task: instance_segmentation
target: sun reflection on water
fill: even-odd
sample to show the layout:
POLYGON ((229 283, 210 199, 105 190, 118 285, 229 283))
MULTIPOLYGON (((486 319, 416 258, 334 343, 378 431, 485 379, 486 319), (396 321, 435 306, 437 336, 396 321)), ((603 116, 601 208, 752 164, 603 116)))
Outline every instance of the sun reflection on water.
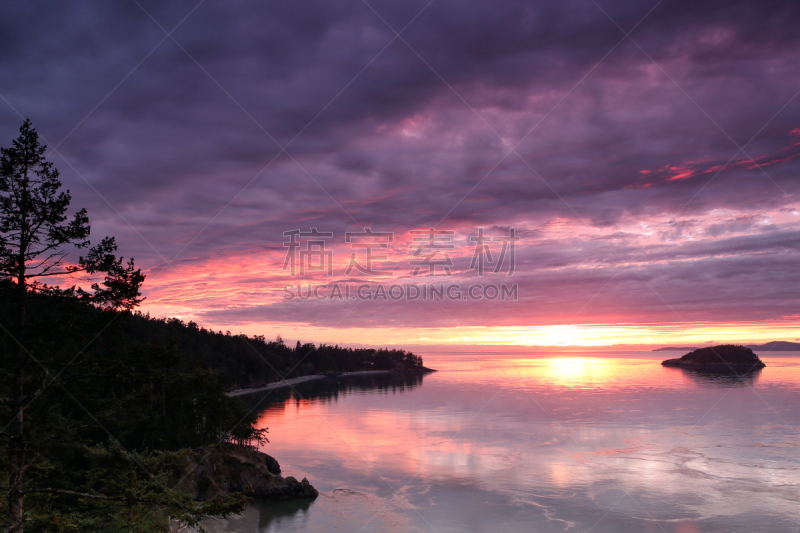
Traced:
MULTIPOLYGON (((800 443, 788 425, 800 422, 793 406, 800 388, 800 357, 765 358, 767 366, 756 380, 734 380, 690 375, 679 369, 661 367, 661 354, 640 354, 636 357, 596 357, 585 355, 544 357, 466 358, 430 362, 441 371, 406 389, 389 388, 315 396, 298 386, 298 393, 263 410, 259 424, 270 427, 270 441, 263 450, 279 459, 286 475, 306 476, 327 496, 309 508, 312 518, 334 500, 334 490, 345 488, 369 495, 388 523, 416 524, 415 508, 434 521, 437 516, 446 523, 463 518, 465 524, 447 530, 466 531, 489 513, 500 531, 519 531, 517 519, 530 522, 534 531, 562 531, 568 522, 574 530, 588 529, 627 491, 636 500, 623 500, 595 531, 647 531, 653 522, 636 521, 648 515, 669 531, 748 530, 740 515, 747 510, 764 510, 761 521, 776 517, 800 521, 800 465, 793 459, 800 443), (707 524, 725 524, 737 526, 709 528, 707 524)), ((333 510, 326 527, 357 530, 363 525, 333 510)), ((370 515, 353 500, 354 512, 370 515)), ((310 525, 303 531, 323 531, 310 525)))

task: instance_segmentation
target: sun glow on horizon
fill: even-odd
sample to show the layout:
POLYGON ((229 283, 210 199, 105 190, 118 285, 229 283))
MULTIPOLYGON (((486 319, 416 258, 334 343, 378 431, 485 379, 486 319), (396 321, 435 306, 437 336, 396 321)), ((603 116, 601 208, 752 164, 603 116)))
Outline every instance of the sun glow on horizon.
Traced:
POLYGON ((364 327, 334 328, 292 323, 217 324, 204 322, 190 314, 155 312, 156 316, 163 314, 177 317, 185 321, 194 320, 203 327, 216 331, 230 331, 234 334, 263 335, 270 340, 279 337, 292 342, 299 339, 305 342, 348 345, 429 346, 475 346, 479 351, 481 346, 498 346, 521 347, 529 346, 560 347, 598 347, 628 346, 632 348, 655 346, 698 346, 731 343, 760 343, 779 340, 797 341, 800 333, 800 317, 789 317, 781 321, 722 323, 703 322, 650 324, 564 324, 523 326, 391 327, 364 327))

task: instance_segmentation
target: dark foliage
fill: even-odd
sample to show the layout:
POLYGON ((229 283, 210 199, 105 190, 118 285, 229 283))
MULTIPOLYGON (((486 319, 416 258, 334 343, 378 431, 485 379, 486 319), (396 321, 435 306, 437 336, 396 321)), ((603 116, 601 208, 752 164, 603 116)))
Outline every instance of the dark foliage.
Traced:
MULTIPOLYGON (((153 319, 139 313, 99 308, 77 297, 37 292, 28 295, 28 348, 39 363, 30 370, 27 380, 32 384, 27 415, 30 449, 44 452, 27 472, 26 490, 44 487, 85 494, 115 494, 129 503, 92 500, 64 493, 31 493, 26 496, 26 513, 33 521, 27 529, 47 532, 54 517, 61 521, 58 531, 101 530, 128 524, 120 516, 143 521, 140 531, 157 531, 165 516, 176 516, 191 520, 204 514, 233 512, 245 501, 210 502, 193 514, 183 512, 193 505, 174 487, 186 466, 182 461, 187 451, 226 442, 250 444, 265 440, 266 435, 253 427, 257 416, 239 399, 225 396, 225 390, 303 374, 368 370, 422 370, 422 358, 403 350, 359 349, 309 344, 287 347, 283 341, 214 332, 173 319, 153 319), (104 522, 92 518, 100 511, 112 518, 104 522), (158 513, 149 511, 159 500, 158 513)), ((0 282, 0 324, 13 320, 15 283, 0 282)), ((0 334, 0 372, 5 372, 7 360, 15 356, 12 336, 0 334)), ((8 421, 12 411, 0 403, 1 423, 8 421)))
POLYGON ((274 341, 268 341, 262 336, 251 337, 207 330, 192 322, 184 323, 177 319, 154 319, 139 313, 125 315, 120 318, 121 328, 130 343, 151 342, 162 344, 174 343, 180 353, 186 358, 208 369, 218 370, 228 381, 232 388, 250 387, 281 379, 325 372, 346 372, 368 370, 423 370, 422 358, 404 350, 396 349, 350 348, 326 345, 298 344, 294 347, 289 347, 279 338, 274 341))
POLYGON ((712 347, 707 347, 694 350, 682 357, 681 360, 699 364, 722 364, 726 363, 734 365, 742 365, 759 363, 760 359, 751 349, 740 345, 720 345, 712 347))
POLYGON ((83 208, 68 217, 71 195, 62 189, 57 170, 44 156, 46 148, 27 119, 9 148, 0 148, 0 426, 0 471, 7 482, 0 526, 12 533, 28 531, 165 531, 172 516, 193 524, 205 515, 239 512, 246 501, 238 496, 198 505, 176 488, 172 478, 178 477, 186 449, 229 441, 261 441, 264 433, 253 427, 254 416, 238 401, 225 397, 220 375, 184 362, 174 346, 155 343, 125 344, 115 319, 128 313, 142 301, 139 289, 145 277, 132 261, 117 257, 114 237, 106 237, 91 247, 89 217, 83 208), (89 285, 91 293, 78 286, 65 289, 40 282, 60 275, 89 285), (70 255, 83 250, 83 254, 69 260, 70 255))
MULTIPOLYGON (((25 514, 30 520, 27 529, 35 531, 95 531, 127 529, 131 521, 142 524, 131 531, 157 531, 165 527, 167 516, 180 517, 191 522, 207 514, 237 512, 246 501, 239 498, 197 504, 174 487, 189 466, 185 459, 187 450, 218 445, 222 442, 254 443, 265 440, 264 431, 253 428, 256 417, 240 400, 224 395, 227 380, 219 373, 195 364, 179 352, 174 343, 135 342, 126 335, 122 325, 131 312, 100 309, 74 297, 31 294, 28 298, 27 349, 34 361, 27 373, 25 432, 31 464, 25 475, 25 514)), ((15 339, 0 333, 0 392, 5 398, 9 361, 15 357, 15 339)), ((11 319, 14 313, 13 284, 0 282, 0 325, 11 319)), ((7 424, 13 413, 7 404, 0 404, 0 423, 7 424)), ((5 453, 8 442, 2 439, 0 446, 5 453)))
MULTIPOLYGON (((30 121, 26 120, 21 127, 19 137, 13 140, 11 148, 0 148, 0 279, 14 280, 19 288, 57 292, 62 290, 41 284, 36 279, 68 275, 89 283, 92 293, 78 287, 66 288, 66 293, 105 307, 131 309, 141 302, 139 290, 145 276, 135 268, 133 258, 125 262, 116 256, 117 246, 114 237, 106 237, 91 247, 89 218, 85 209, 77 210, 70 219, 67 213, 71 199, 70 191, 62 191, 58 171, 44 156, 46 149, 30 121), (70 251, 87 250, 74 262, 67 260, 70 251)), ((21 327, 25 321, 24 302, 20 301, 20 314, 15 322, 21 327)), ((25 291, 20 291, 20 300, 24 300, 25 291)))

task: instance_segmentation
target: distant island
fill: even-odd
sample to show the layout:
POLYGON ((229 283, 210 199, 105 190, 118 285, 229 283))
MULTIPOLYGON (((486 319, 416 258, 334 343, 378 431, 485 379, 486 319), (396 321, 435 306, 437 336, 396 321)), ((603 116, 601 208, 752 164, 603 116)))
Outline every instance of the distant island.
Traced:
POLYGON ((690 369, 727 372, 731 371, 744 372, 762 368, 766 366, 753 351, 751 348, 739 345, 720 345, 693 350, 680 358, 664 360, 662 366, 690 369))
POLYGON ((663 351, 690 351, 696 349, 695 347, 664 347, 652 350, 656 352, 663 351))

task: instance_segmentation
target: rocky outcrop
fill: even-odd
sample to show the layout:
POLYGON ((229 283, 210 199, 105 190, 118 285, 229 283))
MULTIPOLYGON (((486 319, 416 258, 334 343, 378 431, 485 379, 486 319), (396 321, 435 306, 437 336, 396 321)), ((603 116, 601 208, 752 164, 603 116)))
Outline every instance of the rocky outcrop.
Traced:
POLYGON ((181 482, 180 488, 197 500, 204 501, 217 496, 235 493, 243 493, 254 498, 270 500, 283 500, 299 498, 315 498, 319 493, 305 478, 299 481, 292 477, 282 477, 280 466, 274 458, 261 452, 238 446, 226 445, 220 448, 195 451, 187 457, 189 473, 181 482))
POLYGON ((750 348, 738 345, 718 345, 718 346, 702 348, 692 351, 680 358, 666 360, 662 362, 663 366, 709 371, 732 372, 740 373, 760 369, 766 366, 750 348))

